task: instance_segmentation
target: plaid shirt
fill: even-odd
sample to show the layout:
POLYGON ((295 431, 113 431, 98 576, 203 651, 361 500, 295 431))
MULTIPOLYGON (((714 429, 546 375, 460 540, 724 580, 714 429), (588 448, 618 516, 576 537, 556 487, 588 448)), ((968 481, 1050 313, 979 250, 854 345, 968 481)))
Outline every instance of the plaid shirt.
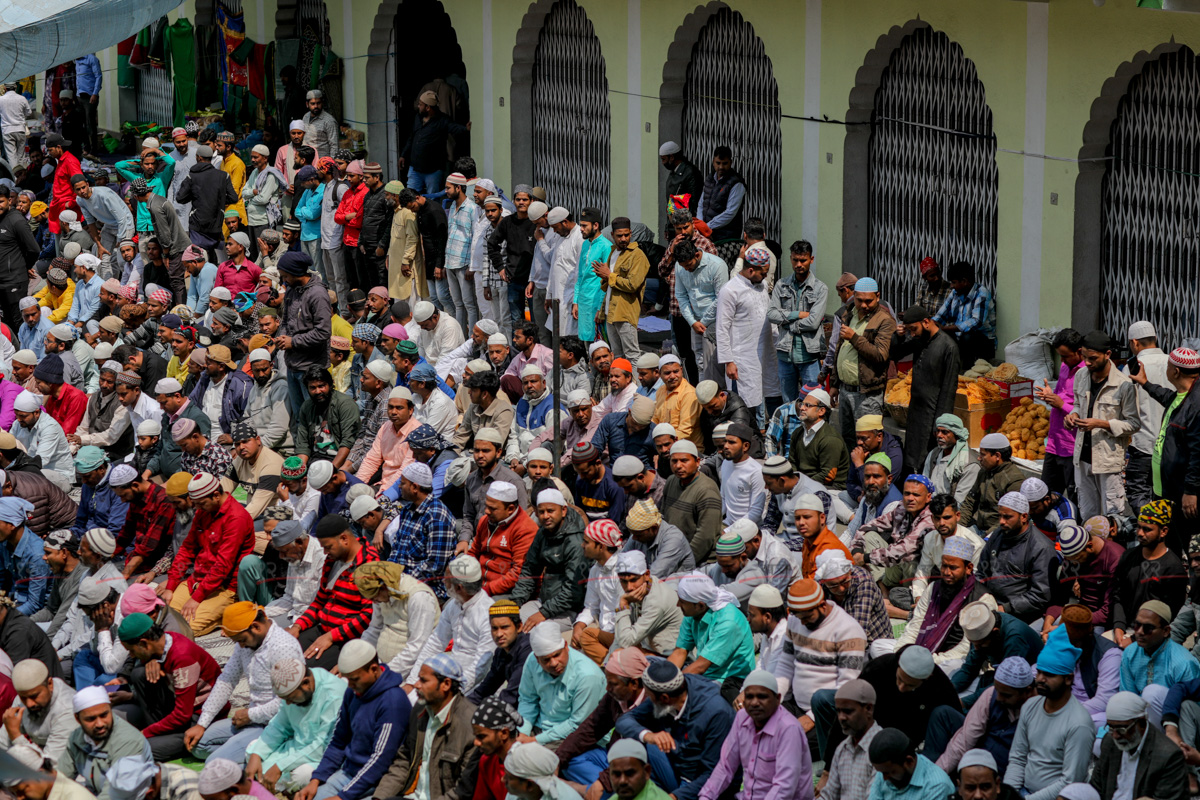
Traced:
POLYGON ((438 499, 428 497, 418 506, 404 505, 397 521, 390 561, 403 564, 406 573, 430 586, 443 602, 448 598, 441 578, 453 554, 457 539, 455 519, 447 507, 438 499))
POLYGON ((768 425, 765 445, 767 457, 779 455, 789 459, 790 441, 793 432, 798 428, 803 426, 803 422, 798 413, 800 400, 781 405, 772 415, 768 425))
POLYGON ((232 467, 232 458, 229 451, 218 445, 210 439, 200 454, 195 456, 189 455, 186 451, 182 453, 181 464, 182 471, 195 475, 200 472, 207 472, 218 478, 228 475, 232 467))
POLYGON ((991 291, 977 281, 965 297, 953 291, 946 298, 941 307, 933 317, 933 321, 941 325, 951 323, 956 325, 960 333, 975 331, 990 339, 995 339, 996 315, 994 297, 991 291))
POLYGON ((881 590, 868 571, 861 567, 853 566, 851 585, 845 597, 839 605, 861 625, 867 637, 868 644, 878 639, 893 639, 893 631, 885 608, 881 590))
POLYGON ((387 418, 389 391, 381 391, 378 395, 371 397, 368 392, 362 393, 368 398, 363 409, 363 425, 358 438, 352 447, 346 463, 349 470, 356 472, 361 465, 364 458, 370 449, 383 423, 387 418))
POLYGON ((948 281, 943 280, 938 291, 931 290, 929 282, 921 279, 916 298, 916 304, 925 308, 931 316, 935 314, 940 310, 948 295, 953 291, 948 281))
POLYGON ((469 267, 471 263, 472 235, 473 224, 476 214, 476 204, 468 197, 457 209, 452 202, 448 214, 448 235, 445 256, 445 265, 449 270, 469 267))
POLYGON ((154 565, 156 559, 165 553, 167 547, 171 544, 175 528, 176 516, 174 508, 168 501, 164 489, 151 483, 148 493, 129 504, 125 523, 117 537, 117 553, 123 552, 132 544, 134 549, 128 555, 142 557, 140 568, 144 572, 154 565))
POLYGON ((189 800, 199 796, 198 785, 199 773, 192 769, 167 763, 160 764, 162 784, 159 796, 160 800, 189 800))
MULTIPOLYGON (((675 270, 674 247, 682 239, 678 235, 668 246, 658 265, 658 270, 661 280, 666 282, 670 303, 670 316, 682 316, 674 291, 675 270)), ((709 239, 701 234, 693 226, 692 240, 698 251, 718 255, 717 249, 709 239)))

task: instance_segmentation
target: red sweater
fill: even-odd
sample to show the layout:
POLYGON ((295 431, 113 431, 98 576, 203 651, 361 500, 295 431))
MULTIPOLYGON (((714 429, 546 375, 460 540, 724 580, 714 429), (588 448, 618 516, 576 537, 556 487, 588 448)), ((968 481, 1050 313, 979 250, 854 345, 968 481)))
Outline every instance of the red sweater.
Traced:
POLYGON ((255 543, 254 523, 244 507, 234 499, 232 495, 228 495, 215 515, 197 509, 192 527, 173 562, 167 580, 167 588, 172 592, 182 583, 189 566, 193 568, 188 587, 192 598, 200 602, 225 589, 236 589, 238 566, 242 558, 252 553, 255 543))
POLYGON ((492 597, 511 592, 519 579, 525 557, 532 544, 537 532, 537 525, 522 508, 518 507, 514 515, 507 523, 503 523, 492 531, 487 514, 482 515, 477 525, 477 530, 468 552, 481 562, 484 581, 483 589, 492 597))
POLYGON ((183 635, 167 632, 170 644, 166 652, 162 666, 164 677, 168 681, 175 694, 175 705, 168 715, 143 729, 144 737, 149 738, 157 735, 184 732, 192 723, 192 717, 199 711, 221 672, 219 665, 210 654, 183 635))
POLYGON ((368 191, 366 184, 361 182, 358 187, 347 191, 340 202, 335 214, 335 222, 343 226, 343 242, 345 246, 357 247, 363 223, 363 204, 368 191), (356 214, 353 219, 348 219, 345 215, 349 212, 356 214))
POLYGON ((65 434, 74 434, 83 418, 88 404, 88 396, 83 392, 70 384, 64 383, 60 387, 55 397, 51 398, 47 397, 43 405, 43 410, 59 423, 65 434))
POLYGON ((327 558, 324 566, 320 590, 309 607, 296 622, 301 632, 318 624, 323 632, 330 633, 334 643, 341 643, 360 637, 369 625, 373 611, 372 603, 362 596, 352 577, 357 568, 367 562, 379 560, 377 551, 371 543, 364 541, 354 562, 340 573, 332 588, 326 588, 331 571, 340 563, 327 558))
POLYGON ((477 782, 471 800, 505 800, 507 793, 506 785, 504 780, 505 772, 503 764, 504 758, 498 755, 485 755, 481 754, 478 765, 477 782))
POLYGON ((232 260, 222 262, 219 266, 214 286, 225 287, 235 296, 241 292, 252 292, 256 290, 262 269, 247 258, 240 267, 235 266, 232 260))

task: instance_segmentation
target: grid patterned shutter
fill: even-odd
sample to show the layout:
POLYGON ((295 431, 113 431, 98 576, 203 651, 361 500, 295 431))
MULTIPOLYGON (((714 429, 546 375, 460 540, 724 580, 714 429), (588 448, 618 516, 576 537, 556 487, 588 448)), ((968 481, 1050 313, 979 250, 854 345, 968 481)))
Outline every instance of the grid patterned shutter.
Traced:
POLYGON ((1130 323, 1146 319, 1154 321, 1160 341, 1168 348, 1180 346, 1185 338, 1200 336, 1200 75, 1195 54, 1186 47, 1150 62, 1131 82, 1111 129, 1110 160, 1103 186, 1103 214, 1100 274, 1100 322, 1103 329, 1122 340, 1130 323))
MULTIPOLYGON (((572 0, 559 0, 546 17, 536 50, 532 94, 533 142, 532 183, 545 188, 552 203, 578 212, 583 207, 597 207, 607 220, 610 210, 610 161, 611 139, 610 107, 604 57, 592 25, 583 9, 572 0)), ((523 182, 523 176, 516 176, 516 182, 523 182)))
POLYGON ((733 150, 733 166, 744 178, 747 190, 743 218, 758 217, 764 220, 768 238, 779 239, 781 234, 781 141, 778 90, 771 62, 753 28, 738 12, 724 7, 707 22, 694 46, 687 72, 684 100, 682 147, 686 156, 705 176, 710 172, 713 153, 717 146, 726 145, 733 150))
POLYGON ((137 109, 139 122, 155 122, 170 129, 174 119, 174 91, 173 84, 166 74, 166 70, 154 67, 147 67, 138 70, 137 96, 137 109))
POLYGON ((916 298, 921 259, 932 256, 943 267, 962 260, 974 265, 978 282, 994 290, 996 283, 996 257, 998 186, 993 118, 973 64, 948 37, 927 27, 912 32, 893 54, 876 93, 869 156, 870 182, 869 274, 879 282, 882 295, 897 309, 907 308, 916 298))

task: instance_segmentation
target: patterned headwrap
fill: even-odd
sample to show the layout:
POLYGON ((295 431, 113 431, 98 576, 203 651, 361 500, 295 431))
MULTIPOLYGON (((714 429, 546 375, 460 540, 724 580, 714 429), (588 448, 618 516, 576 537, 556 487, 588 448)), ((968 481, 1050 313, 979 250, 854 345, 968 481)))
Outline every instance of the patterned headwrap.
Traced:
POLYGON ((932 481, 924 475, 915 473, 914 474, 910 474, 905 478, 905 482, 916 482, 922 485, 932 494, 936 493, 936 489, 932 481))
POLYGON ((155 300, 164 306, 169 306, 172 296, 170 292, 162 288, 154 290, 150 295, 150 299, 155 300))
POLYGON ((352 337, 374 344, 378 341, 380 330, 377 326, 369 323, 361 323, 354 325, 352 331, 352 337))
POLYGON ((1144 521, 1166 527, 1171 524, 1172 514, 1172 506, 1169 500, 1159 499, 1143 505, 1139 513, 1138 518, 1139 522, 1144 521))
POLYGON ((520 617, 520 608, 514 601, 505 599, 493 602, 489 609, 489 617, 512 617, 519 625, 520 617))
POLYGON ((177 332, 185 338, 189 342, 195 344, 198 336, 198 332, 196 328, 191 326, 182 326, 177 329, 177 332))
POLYGON ((123 299, 130 301, 136 300, 137 294, 136 286, 132 285, 126 285, 121 288, 120 295, 123 299))
POLYGON ((495 696, 491 696, 484 699, 476 709, 472 717, 472 724, 493 730, 515 730, 523 725, 524 719, 513 706, 495 696))
POLYGON ((391 594, 399 596, 398 586, 405 567, 401 563, 374 561, 365 563, 356 569, 353 574, 354 583, 364 598, 372 599, 382 590, 386 588, 391 594))
POLYGON ((348 163, 354 160, 354 154, 350 149, 342 148, 336 151, 334 158, 348 163))
POLYGON ((1187 553, 1193 553, 1200 552, 1200 534, 1193 536, 1189 543, 1187 553))
POLYGON ((431 426, 427 424, 422 424, 408 434, 406 441, 410 448, 438 450, 444 449, 447 445, 446 440, 431 426))
POLYGON ((307 466, 299 456, 292 456, 284 460, 281 470, 281 478, 289 480, 297 480, 306 476, 308 471, 307 466))
POLYGON ((316 163, 316 166, 320 169, 326 172, 336 172, 336 161, 331 157, 325 156, 319 158, 316 163))
POLYGON ((139 178, 134 179, 130 184, 130 187, 133 193, 138 196, 144 196, 150 193, 150 188, 145 178, 139 178))

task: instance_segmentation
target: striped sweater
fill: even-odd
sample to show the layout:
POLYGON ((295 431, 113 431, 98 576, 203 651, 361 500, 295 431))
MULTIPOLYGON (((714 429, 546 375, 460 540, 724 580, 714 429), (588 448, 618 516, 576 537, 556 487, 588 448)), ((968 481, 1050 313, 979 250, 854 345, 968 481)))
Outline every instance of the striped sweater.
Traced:
POLYGON ((331 634, 334 643, 339 644, 360 637, 370 622, 372 614, 372 603, 362 596, 354 582, 353 575, 357 568, 366 562, 379 560, 375 547, 370 542, 363 542, 355 559, 349 566, 331 559, 326 560, 321 580, 321 587, 310 606, 296 622, 302 632, 318 624, 324 632, 331 634), (331 586, 330 578, 336 574, 331 586))
POLYGON ((795 702, 811 716, 811 697, 816 691, 824 689, 836 690, 849 681, 858 678, 865 661, 866 636, 861 626, 850 614, 834 603, 826 602, 828 614, 814 630, 810 630, 795 616, 788 616, 785 651, 775 672, 778 678, 790 680, 795 702))

